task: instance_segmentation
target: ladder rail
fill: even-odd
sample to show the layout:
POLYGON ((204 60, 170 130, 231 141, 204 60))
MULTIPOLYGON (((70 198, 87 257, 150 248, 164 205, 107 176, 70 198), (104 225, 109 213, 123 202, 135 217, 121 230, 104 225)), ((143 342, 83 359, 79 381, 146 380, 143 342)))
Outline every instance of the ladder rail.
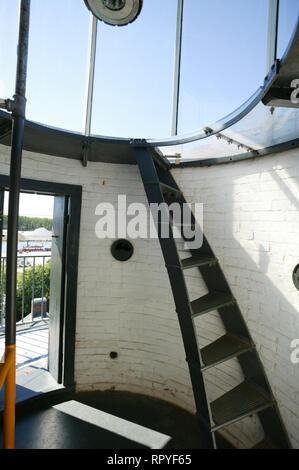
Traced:
MULTIPOLYGON (((183 271, 180 267, 180 260, 173 234, 171 226, 169 228, 169 238, 161 238, 159 235, 159 240, 166 267, 168 272, 183 340, 191 380, 198 418, 203 426, 202 435, 204 441, 207 448, 214 448, 214 437, 210 434, 211 424, 211 412, 207 398, 203 376, 200 368, 194 368, 189 364, 192 362, 202 363, 196 335, 194 329, 195 328, 191 314, 191 305, 183 271)), ((135 148, 137 163, 140 171, 147 197, 149 202, 161 204, 166 202, 165 201, 156 169, 153 159, 151 155, 146 148, 135 148)), ((158 233, 160 236, 159 226, 156 226, 158 233)))

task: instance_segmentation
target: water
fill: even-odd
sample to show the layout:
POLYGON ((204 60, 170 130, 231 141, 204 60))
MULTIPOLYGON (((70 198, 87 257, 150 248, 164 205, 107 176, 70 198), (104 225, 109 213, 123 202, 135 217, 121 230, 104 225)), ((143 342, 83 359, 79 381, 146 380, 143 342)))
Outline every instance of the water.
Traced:
MULTIPOLYGON (((36 246, 41 246, 44 248, 51 248, 52 244, 51 241, 42 242, 32 241, 26 242, 28 241, 21 241, 19 242, 18 243, 18 250, 20 250, 25 247, 36 246)), ((7 251, 7 243, 6 241, 2 241, 2 257, 6 257, 7 251)), ((34 255, 36 255, 39 253, 37 252, 33 252, 34 255)), ((27 256, 30 253, 26 253, 27 256)))

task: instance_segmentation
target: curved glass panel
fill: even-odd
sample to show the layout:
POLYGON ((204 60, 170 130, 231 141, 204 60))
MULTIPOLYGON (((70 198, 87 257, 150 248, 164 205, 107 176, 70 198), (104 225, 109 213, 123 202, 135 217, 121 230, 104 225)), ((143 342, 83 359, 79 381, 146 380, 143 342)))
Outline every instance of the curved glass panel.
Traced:
POLYGON ((177 1, 171 0, 145 0, 141 14, 135 22, 125 27, 118 28, 109 26, 103 23, 98 24, 97 58, 96 67, 93 105, 92 134, 125 137, 158 137, 170 134, 171 122, 173 76, 176 27, 177 1))
POLYGON ((298 20, 299 10, 299 0, 280 0, 279 5, 279 19, 278 28, 277 51, 277 57, 282 58, 290 40, 295 27, 298 20))
POLYGON ((180 153, 182 160, 200 160, 208 158, 218 158, 241 154, 245 154, 250 149, 257 150, 293 140, 298 138, 299 134, 299 109, 285 108, 275 108, 274 111, 260 103, 257 107, 252 110, 249 114, 236 124, 220 133, 223 137, 219 139, 214 136, 198 141, 186 144, 169 147, 161 147, 161 150, 164 155, 173 157, 176 153, 180 153), (233 142, 229 144, 227 139, 231 139, 233 142), (238 144, 243 144, 243 147, 239 147, 238 144))
MULTIPOLYGON (((208 126, 203 127, 194 131, 167 138, 162 140, 156 139, 148 139, 147 141, 150 146, 169 146, 177 144, 178 145, 182 145, 189 142, 195 142, 199 140, 207 138, 206 130, 209 129, 213 131, 213 135, 224 130, 228 127, 234 124, 240 120, 247 115, 249 111, 253 109, 260 101, 264 94, 264 90, 268 88, 266 87, 261 87, 244 103, 238 108, 228 115, 217 121, 212 123, 208 126)), ((274 79, 270 76, 270 82, 274 79)))
MULTIPOLYGON (((226 157, 239 154, 243 154, 247 151, 239 147, 235 142, 230 144, 224 139, 217 138, 215 135, 202 140, 181 145, 166 147, 161 147, 160 149, 163 155, 171 159, 186 161, 203 160, 213 158, 217 158, 226 157)), ((222 134, 225 135, 226 131, 222 134)))
POLYGON ((12 98, 15 90, 16 63, 17 59, 18 26, 19 10, 19 0, 1 0, 0 5, 0 24, 1 22, 0 32, 0 98, 12 98))
POLYGON ((234 138, 238 137, 248 145, 256 149, 269 147, 274 145, 292 140, 298 138, 299 134, 299 109, 289 108, 275 108, 265 107, 261 102, 257 107, 242 120, 230 128, 226 130, 226 134, 234 138))
POLYGON ((91 16, 82 0, 31 0, 31 18, 28 69, 27 96, 28 100, 27 109, 27 117, 32 120, 73 131, 83 132, 85 119, 87 83, 89 59, 89 49, 91 16))
POLYGON ((179 134, 198 128, 223 117, 239 106, 262 84, 266 73, 266 59, 269 5, 269 0, 252 0, 248 1, 232 0, 211 0, 207 2, 203 0, 185 0, 184 5, 181 74, 179 110, 179 134))

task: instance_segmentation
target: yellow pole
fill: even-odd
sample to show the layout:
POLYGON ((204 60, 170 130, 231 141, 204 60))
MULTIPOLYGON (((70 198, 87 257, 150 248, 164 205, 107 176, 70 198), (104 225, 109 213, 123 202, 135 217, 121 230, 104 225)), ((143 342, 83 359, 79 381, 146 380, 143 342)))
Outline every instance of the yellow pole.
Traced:
POLYGON ((6 351, 6 359, 9 355, 11 358, 9 370, 7 374, 5 383, 4 404, 4 430, 3 449, 14 449, 15 445, 15 408, 16 386, 16 345, 11 346, 6 346, 5 353, 6 351))

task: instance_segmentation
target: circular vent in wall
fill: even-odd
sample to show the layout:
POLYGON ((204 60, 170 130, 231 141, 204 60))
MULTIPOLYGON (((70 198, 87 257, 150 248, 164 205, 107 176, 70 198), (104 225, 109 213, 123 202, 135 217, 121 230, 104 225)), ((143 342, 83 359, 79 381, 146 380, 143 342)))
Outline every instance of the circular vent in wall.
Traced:
POLYGON ((132 257, 134 250, 133 246, 129 241, 124 239, 121 239, 114 242, 111 247, 111 253, 114 258, 119 261, 123 262, 128 260, 132 257))
POLYGON ((293 281, 295 286, 298 291, 299 289, 299 263, 295 268, 293 272, 293 281))

